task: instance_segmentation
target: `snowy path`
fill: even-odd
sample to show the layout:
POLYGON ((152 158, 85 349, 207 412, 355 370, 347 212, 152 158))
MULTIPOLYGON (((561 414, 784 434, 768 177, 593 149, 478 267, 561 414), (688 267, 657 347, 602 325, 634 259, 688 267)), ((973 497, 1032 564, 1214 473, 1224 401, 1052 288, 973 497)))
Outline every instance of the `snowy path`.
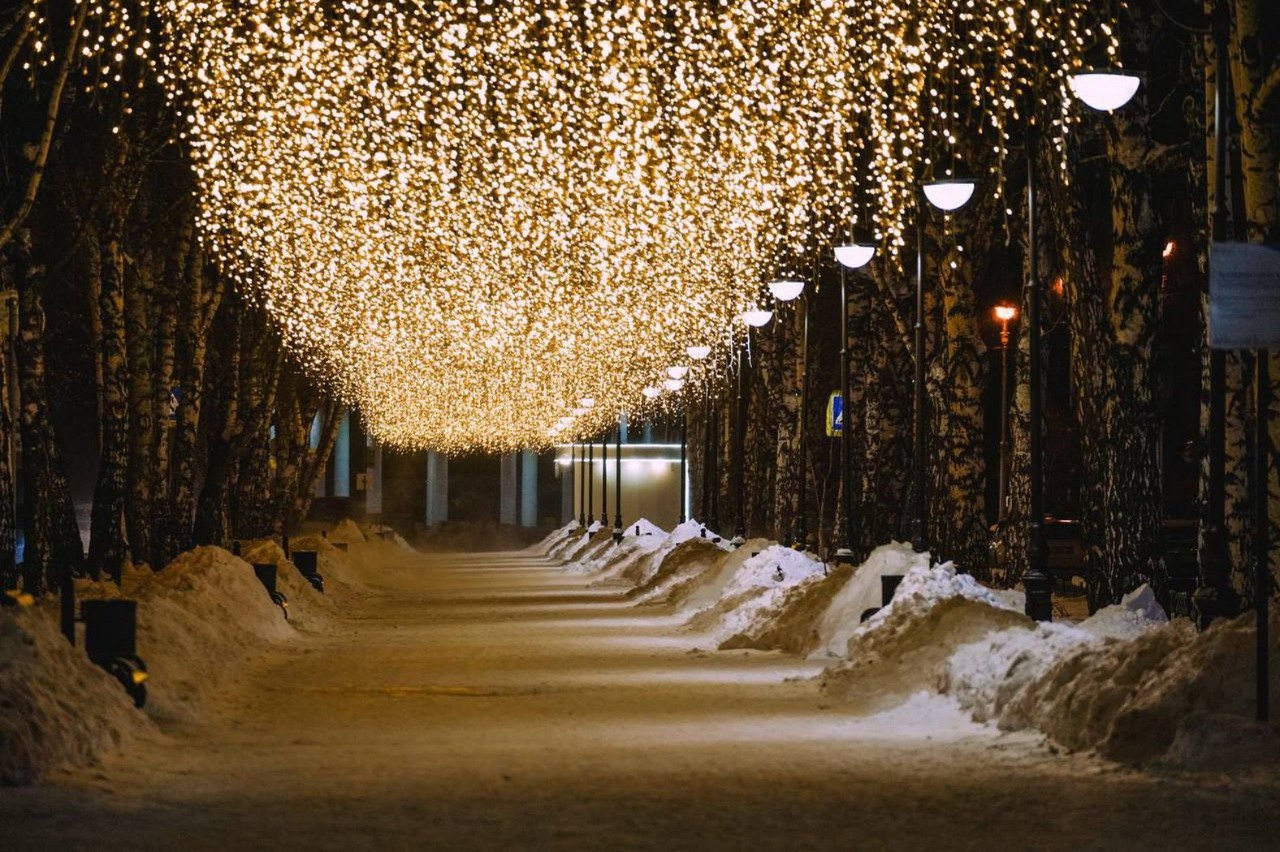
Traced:
POLYGON ((690 652, 696 641, 652 616, 530 557, 500 556, 425 557, 423 571, 360 603, 340 630, 264 661, 209 725, 182 729, 95 770, 62 776, 56 783, 26 790, 0 790, 0 848, 315 849, 380 848, 1099 848, 1274 848, 1280 841, 1280 812, 1262 791, 1120 772, 1081 758, 1054 757, 1025 737, 1000 737, 960 722, 861 720, 824 705, 812 682, 785 681, 818 668, 780 655, 690 652))

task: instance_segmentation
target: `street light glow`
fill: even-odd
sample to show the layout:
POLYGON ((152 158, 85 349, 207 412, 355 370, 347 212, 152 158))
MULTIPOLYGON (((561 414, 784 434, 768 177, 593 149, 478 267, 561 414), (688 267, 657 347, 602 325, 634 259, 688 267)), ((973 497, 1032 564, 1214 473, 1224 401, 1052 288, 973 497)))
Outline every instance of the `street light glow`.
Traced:
POLYGON ((1140 78, 1136 75, 1118 70, 1101 70, 1095 69, 1071 74, 1068 78, 1070 89, 1082 102, 1096 110, 1110 112, 1125 106, 1135 95, 1140 85, 1140 78))

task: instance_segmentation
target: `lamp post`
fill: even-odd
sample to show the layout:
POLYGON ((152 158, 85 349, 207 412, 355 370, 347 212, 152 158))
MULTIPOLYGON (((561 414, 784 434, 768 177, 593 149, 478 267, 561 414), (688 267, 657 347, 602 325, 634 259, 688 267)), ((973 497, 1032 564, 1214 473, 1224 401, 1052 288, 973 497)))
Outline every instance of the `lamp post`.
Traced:
POLYGON ((803 281, 785 278, 770 282, 769 289, 774 298, 780 302, 800 301, 798 305, 802 312, 801 371, 801 397, 798 415, 798 451, 799 459, 798 480, 797 515, 792 532, 792 548, 803 552, 807 547, 807 479, 806 458, 806 416, 808 409, 808 375, 807 364, 809 320, 808 313, 808 303, 803 281))
POLYGON ((856 524, 856 504, 853 479, 851 421, 852 378, 850 368, 849 336, 850 338, 847 270, 865 267, 875 255, 876 246, 868 241, 856 241, 851 238, 850 242, 836 247, 834 255, 840 267, 841 339, 839 348, 841 393, 841 487, 843 498, 844 525, 838 538, 835 561, 839 563, 852 564, 858 561, 854 550, 858 539, 856 524))
MULTIPOLYGON (((703 519, 702 533, 704 537, 706 529, 705 523, 708 517, 707 504, 708 495, 706 486, 707 480, 706 472, 710 465, 710 454, 705 452, 703 462, 703 491, 699 514, 703 519)), ((710 426, 709 401, 709 379, 704 375, 703 388, 703 400, 702 413, 704 421, 704 451, 707 444, 710 426)), ((699 362, 705 361, 711 352, 711 347, 704 345, 691 345, 686 348, 686 353, 692 361, 699 362)), ((685 473, 683 469, 684 448, 687 444, 687 428, 688 422, 686 416, 683 422, 682 433, 682 487, 685 480, 685 473)))
POLYGON ((608 507, 608 431, 606 430, 602 437, 601 451, 602 467, 602 510, 600 518, 602 528, 607 525, 609 520, 608 507))
POLYGON ((623 534, 621 510, 622 476, 621 457, 622 435, 622 416, 620 412, 616 435, 615 454, 615 515, 612 535, 615 543, 621 541, 623 534))
MULTIPOLYGON (((1038 621, 1052 620, 1052 582, 1047 570, 1047 547, 1045 539, 1044 466, 1044 442, 1042 360, 1041 284, 1038 266, 1037 203, 1038 193, 1036 159, 1039 147, 1039 131, 1036 119, 1034 97, 1027 96, 1023 112, 1028 121, 1026 142, 1028 239, 1028 279, 1026 287, 1029 352, 1028 360, 1030 393, 1029 408, 1029 565, 1022 578, 1026 598, 1025 611, 1028 616, 1038 621)), ((1071 91, 1085 104, 1099 111, 1112 111, 1125 105, 1137 91, 1139 80, 1135 75, 1109 70, 1086 70, 1071 75, 1068 80, 1071 91)))
MULTIPOLYGON (((578 517, 579 521, 579 526, 585 530, 586 526, 586 517, 585 513, 586 501, 585 485, 586 481, 585 475, 580 476, 579 487, 579 513, 578 517)), ((578 461, 577 470, 582 471, 585 466, 585 449, 580 449, 578 453, 578 461)))
MULTIPOLYGON (((925 416, 927 403, 925 382, 926 336, 924 294, 924 216, 927 210, 917 199, 916 234, 916 287, 914 341, 913 436, 913 516, 911 524, 913 550, 919 554, 929 549, 927 504, 925 483, 926 449, 925 416)), ((923 193, 930 205, 946 212, 958 210, 967 204, 972 197, 977 183, 970 179, 952 177, 927 181, 922 184, 923 193)))
POLYGON ((1011 356, 1009 323, 1017 317, 1018 309, 1010 303, 1000 303, 993 308, 993 315, 1001 324, 1000 338, 1001 356, 1000 402, 1001 434, 999 448, 998 489, 998 505, 997 518, 1003 521, 1007 514, 1008 484, 1010 446, 1009 441, 1009 405, 1011 369, 1010 360, 1011 356))
MULTIPOLYGON (((685 514, 687 498, 686 491, 686 483, 687 447, 686 443, 687 423, 687 411, 683 395, 680 400, 681 418, 679 472, 679 494, 678 523, 683 524, 687 518, 685 514)), ((689 368, 683 365, 668 367, 666 371, 668 377, 663 384, 668 391, 678 394, 684 389, 689 368)))
POLYGON ((750 346, 752 328, 764 327, 772 318, 773 312, 755 306, 741 313, 741 317, 747 326, 747 332, 743 347, 739 347, 737 353, 738 365, 736 387, 735 423, 733 451, 735 464, 734 488, 735 506, 735 532, 731 544, 738 547, 745 542, 746 532, 745 497, 745 434, 748 404, 744 376, 746 365, 743 358, 743 349, 750 346))

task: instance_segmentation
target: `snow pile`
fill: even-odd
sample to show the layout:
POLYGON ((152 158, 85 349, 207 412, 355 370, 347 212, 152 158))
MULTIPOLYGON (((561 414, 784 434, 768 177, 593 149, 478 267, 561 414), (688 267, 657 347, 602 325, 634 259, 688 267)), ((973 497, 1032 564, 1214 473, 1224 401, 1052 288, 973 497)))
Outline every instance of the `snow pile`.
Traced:
POLYGON ((890 575, 905 575, 914 568, 928 569, 930 558, 929 553, 916 553, 908 543, 893 542, 874 549, 865 561, 854 569, 853 577, 837 593, 813 629, 817 640, 812 657, 838 657, 846 654, 849 640, 860 625, 863 613, 880 607, 882 602, 881 576, 890 575))
POLYGON ((1009 602, 967 575, 958 574, 951 563, 932 566, 918 565, 907 570, 891 602, 853 630, 847 644, 847 660, 827 669, 823 676, 823 690, 841 700, 862 701, 872 710, 885 709, 920 689, 939 691, 947 661, 959 647, 984 639, 988 634, 1016 626, 1031 627, 1031 622, 1009 602))
POLYGON ((116 748, 151 727, 145 716, 136 710, 120 684, 86 658, 83 649, 73 648, 58 631, 51 614, 33 607, 0 609, 0 785, 30 784, 59 766, 80 766, 93 763, 104 751, 116 748))
POLYGON ((313 550, 317 552, 317 569, 326 582, 326 593, 319 592, 302 575, 295 564, 287 557, 279 544, 271 539, 247 541, 242 544, 242 558, 252 564, 274 564, 277 568, 277 590, 283 593, 288 600, 290 620, 293 626, 305 629, 321 629, 331 624, 336 608, 332 597, 342 586, 341 578, 335 577, 331 582, 319 565, 320 543, 306 540, 293 540, 291 544, 294 550, 313 550))
POLYGON ((366 542, 366 537, 356 522, 347 518, 340 521, 330 529, 327 536, 330 541, 351 544, 362 544, 366 542))
POLYGON ((689 621, 686 627, 706 634, 718 644, 737 634, 760 629, 759 625, 775 614, 790 590, 821 581, 825 575, 824 565, 812 556, 778 544, 771 544, 743 561, 724 584, 718 601, 689 621))
POLYGON ((749 539, 740 547, 722 552, 689 578, 678 582, 660 596, 651 599, 651 603, 663 603, 673 606, 677 612, 691 619, 721 600, 724 590, 744 563, 755 554, 769 547, 773 543, 766 539, 749 539))
POLYGON ((809 654, 822 643, 817 624, 829 610, 834 600, 854 576, 854 566, 839 565, 828 569, 828 574, 821 582, 801 584, 789 590, 775 613, 755 625, 748 631, 734 635, 721 644, 720 649, 749 648, 759 650, 778 650, 797 655, 809 654))
POLYGON ((550 533, 540 541, 531 546, 526 550, 530 553, 541 555, 547 555, 571 535, 578 527, 577 521, 571 521, 550 533))
POLYGON ((684 541, 671 550, 662 561, 657 570, 648 580, 629 591, 626 596, 639 604, 661 598, 675 586, 705 571, 709 565, 713 565, 724 551, 708 539, 691 538, 684 541))
POLYGON ((208 702, 226 687, 246 661, 253 659, 273 644, 291 641, 296 635, 255 575, 249 563, 218 547, 198 547, 181 555, 154 576, 138 591, 138 652, 149 667, 147 712, 155 718, 185 720, 199 718, 206 712, 208 702))
MULTIPOLYGON (((636 586, 643 586, 655 577, 659 572, 663 563, 672 552, 682 544, 696 538, 703 538, 702 533, 705 527, 693 518, 675 527, 656 549, 646 558, 638 560, 625 571, 617 575, 636 586)), ((728 550, 731 545, 723 541, 715 546, 728 550)), ((710 537, 703 539, 710 542, 710 537)))
MULTIPOLYGON (((1096 748, 1105 757, 1129 763, 1150 763, 1163 757, 1166 761, 1181 759, 1194 763, 1197 739, 1207 737, 1203 724, 1192 721, 1197 716, 1226 715, 1246 719, 1253 714, 1256 634, 1253 614, 1217 623, 1198 635, 1185 619, 1153 628, 1130 640, 1087 644, 1059 660, 1038 679, 1035 679, 1001 715, 1001 727, 1036 726, 1067 749, 1096 748), (1187 725, 1202 724, 1201 730, 1190 730, 1187 725)), ((1273 694, 1280 687, 1280 613, 1272 617, 1270 676, 1273 694)), ((1258 731, 1260 747, 1265 747, 1265 733, 1258 731)))
POLYGON ((660 547, 667 537, 667 533, 644 518, 625 529, 621 541, 613 542, 612 531, 608 531, 607 543, 602 547, 593 547, 582 553, 577 560, 566 565, 566 569, 574 573, 597 575, 600 580, 612 580, 624 573, 636 561, 660 547))
POLYGON ((1023 625, 992 633, 979 641, 959 647, 948 661, 942 676, 941 689, 952 696, 980 722, 999 721, 1007 728, 1028 726, 1026 722, 1019 723, 1017 713, 1005 718, 1006 709, 1019 700, 1029 685, 1041 678, 1060 660, 1082 648, 1112 641, 1129 641, 1169 621, 1146 584, 1123 598, 1120 604, 1107 607, 1075 626, 1058 623, 1023 625))

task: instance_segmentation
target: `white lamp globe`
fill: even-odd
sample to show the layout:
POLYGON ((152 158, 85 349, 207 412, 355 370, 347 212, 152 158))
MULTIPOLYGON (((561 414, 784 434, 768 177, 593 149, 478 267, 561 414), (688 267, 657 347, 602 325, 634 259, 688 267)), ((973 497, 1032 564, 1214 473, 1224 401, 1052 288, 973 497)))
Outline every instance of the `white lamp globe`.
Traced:
POLYGON ((683 379, 669 378, 663 381, 663 387, 667 390, 673 392, 677 392, 683 388, 686 382, 683 379))
POLYGON ((743 312, 741 315, 742 320, 749 326, 754 328, 763 327, 772 319, 773 313, 772 311, 759 308, 752 308, 743 312))
POLYGON ((584 416, 588 413, 588 409, 580 407, 572 410, 572 416, 576 418, 584 416))
POLYGON ((654 386, 649 386, 642 389, 642 394, 649 399, 653 399, 657 397, 662 393, 662 389, 654 386))
POLYGON ((692 360, 699 361, 706 359, 710 355, 712 347, 705 345, 694 345, 686 348, 686 353, 692 360))
POLYGON ((874 256, 876 251, 876 245, 865 243, 851 243, 838 246, 834 249, 835 258, 842 266, 852 269, 860 268, 868 264, 874 256))
POLYGON ((587 409, 593 408, 595 404, 595 399, 590 397, 585 397, 579 400, 579 404, 582 408, 587 409))
POLYGON ((1076 97, 1092 108, 1101 111, 1109 112, 1122 107, 1129 102, 1136 93, 1140 84, 1140 78, 1136 75, 1116 70, 1102 70, 1092 69, 1071 74, 1068 78, 1069 86, 1076 97))
POLYGON ((944 211, 954 211, 966 205, 975 193, 976 183, 973 179, 960 179, 952 178, 929 181, 923 185, 923 190, 926 197, 933 206, 944 211))
POLYGON ((665 372, 669 378, 677 380, 685 379, 689 371, 689 367, 682 365, 668 367, 665 372))
POLYGON ((793 300, 800 296, 804 289, 804 282, 792 279, 781 279, 770 282, 769 289, 774 298, 783 302, 788 302, 793 300))

